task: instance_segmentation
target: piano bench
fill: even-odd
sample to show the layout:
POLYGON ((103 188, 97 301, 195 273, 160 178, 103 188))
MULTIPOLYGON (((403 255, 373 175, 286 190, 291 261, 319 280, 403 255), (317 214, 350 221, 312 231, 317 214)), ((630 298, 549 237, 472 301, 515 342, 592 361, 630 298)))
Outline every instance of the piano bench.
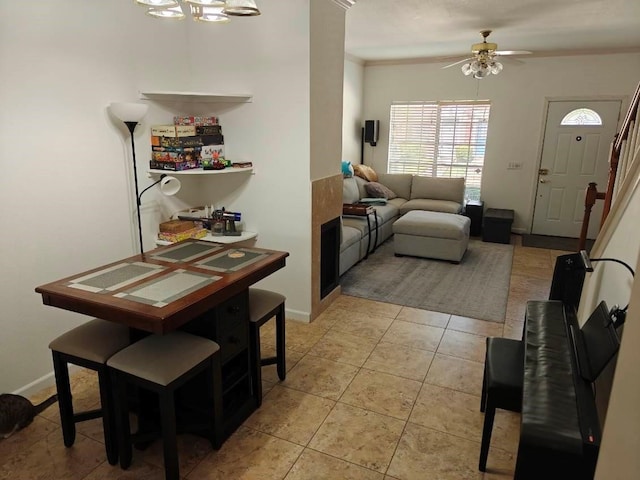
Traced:
POLYGON ((485 472, 496 408, 517 412, 521 411, 524 369, 524 345, 522 341, 507 338, 489 337, 486 340, 486 350, 480 411, 485 413, 479 462, 479 470, 485 472))

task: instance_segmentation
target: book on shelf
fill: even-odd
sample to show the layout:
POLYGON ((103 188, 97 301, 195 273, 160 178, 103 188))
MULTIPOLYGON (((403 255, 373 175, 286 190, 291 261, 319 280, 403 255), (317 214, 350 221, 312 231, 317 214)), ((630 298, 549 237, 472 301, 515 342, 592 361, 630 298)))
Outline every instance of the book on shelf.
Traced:
POLYGON ((199 161, 191 160, 187 161, 159 160, 151 160, 149 164, 151 169, 156 170, 177 171, 181 171, 193 169, 202 167, 199 161))
POLYGON ((201 155, 202 149, 204 148, 203 146, 189 147, 170 147, 156 146, 152 146, 152 152, 164 152, 179 153, 188 154, 201 155))
POLYGON ((158 233, 158 239, 161 240, 168 241, 173 243, 191 238, 195 238, 197 239, 202 238, 206 236, 208 232, 205 228, 199 227, 194 227, 194 228, 187 230, 179 232, 162 232, 162 231, 158 233))
POLYGON ((218 125, 218 118, 214 116, 174 116, 174 125, 188 125, 201 126, 218 125))
POLYGON ((153 146, 174 148, 185 147, 194 147, 206 145, 217 145, 224 144, 224 138, 222 134, 210 135, 198 135, 194 136, 172 137, 159 136, 151 135, 151 145, 153 146))
POLYGON ((180 137, 195 136, 197 135, 195 126, 169 125, 152 125, 151 128, 151 136, 168 137, 180 137))

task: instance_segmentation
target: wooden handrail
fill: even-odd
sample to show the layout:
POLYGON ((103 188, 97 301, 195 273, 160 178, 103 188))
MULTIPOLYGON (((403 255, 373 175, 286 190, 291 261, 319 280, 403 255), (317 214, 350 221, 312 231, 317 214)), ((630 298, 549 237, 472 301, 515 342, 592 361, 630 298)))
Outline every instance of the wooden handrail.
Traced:
POLYGON ((601 229, 611 209, 618 170, 618 166, 622 149, 623 143, 629 136, 631 125, 637 120, 640 100, 640 81, 635 91, 628 110, 621 126, 620 132, 615 136, 610 148, 609 172, 606 190, 603 192, 597 192, 597 184, 590 182, 585 194, 585 209, 579 243, 579 251, 585 248, 591 212, 596 200, 603 198, 604 202, 602 216, 600 224, 601 229))

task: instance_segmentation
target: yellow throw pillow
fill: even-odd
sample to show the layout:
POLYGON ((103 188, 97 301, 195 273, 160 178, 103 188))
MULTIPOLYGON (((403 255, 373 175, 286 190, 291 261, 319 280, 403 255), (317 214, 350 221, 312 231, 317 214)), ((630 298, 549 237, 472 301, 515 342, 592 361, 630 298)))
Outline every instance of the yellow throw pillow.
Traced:
POLYGON ((378 178, 377 173, 370 167, 366 165, 362 164, 353 165, 354 173, 355 175, 360 177, 368 181, 373 182, 377 182, 378 178))

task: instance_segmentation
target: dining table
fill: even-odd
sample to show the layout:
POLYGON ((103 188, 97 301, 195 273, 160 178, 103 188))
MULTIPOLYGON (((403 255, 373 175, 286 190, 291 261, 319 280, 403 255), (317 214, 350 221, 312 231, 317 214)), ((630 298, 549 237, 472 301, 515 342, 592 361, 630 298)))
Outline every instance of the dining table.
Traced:
MULTIPOLYGON (((165 334, 178 329, 209 338, 219 344, 222 370, 224 431, 226 439, 256 409, 259 402, 251 386, 251 379, 257 374, 255 362, 251 362, 252 348, 249 338, 249 307, 248 290, 250 286, 285 267, 289 252, 205 241, 189 239, 103 265, 36 287, 35 291, 40 294, 46 305, 129 326, 132 342, 149 334, 165 334)), ((185 395, 191 401, 198 396, 202 405, 207 403, 205 396, 206 389, 203 385, 185 395)))

